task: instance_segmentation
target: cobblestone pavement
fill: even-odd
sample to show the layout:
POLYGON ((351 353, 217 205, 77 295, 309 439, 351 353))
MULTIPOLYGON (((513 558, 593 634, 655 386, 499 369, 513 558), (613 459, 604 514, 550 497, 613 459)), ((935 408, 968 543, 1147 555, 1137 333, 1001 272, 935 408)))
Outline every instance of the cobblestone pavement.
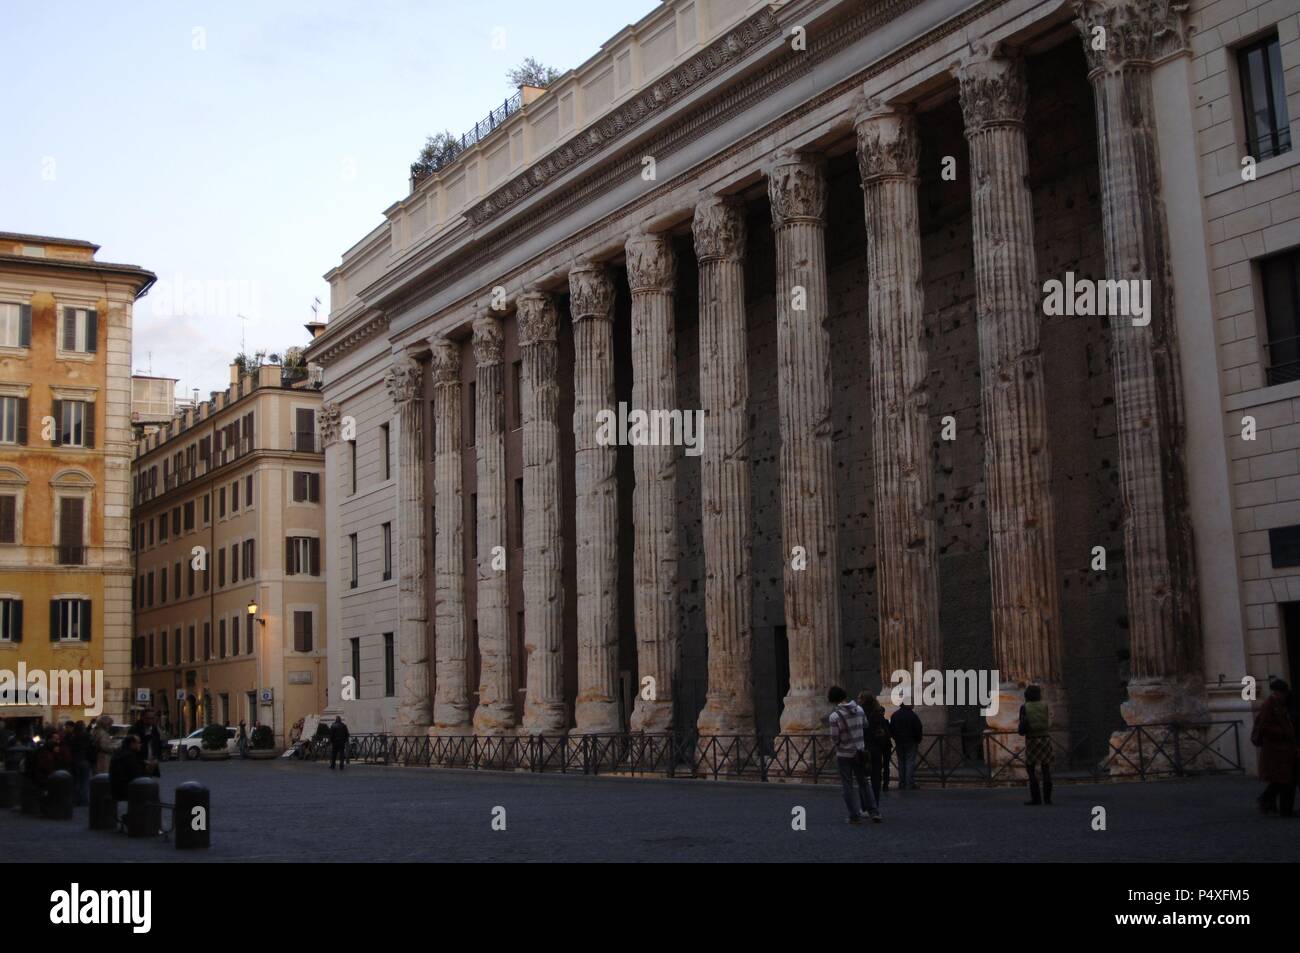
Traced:
POLYGON ((837 785, 761 784, 680 780, 570 777, 355 765, 340 773, 320 764, 234 761, 164 765, 163 801, 180 781, 197 780, 211 788, 211 849, 184 853, 163 840, 131 840, 120 834, 88 831, 85 807, 64 823, 0 810, 0 838, 6 862, 21 861, 663 861, 1143 861, 1147 862, 1280 860, 1300 856, 1300 821, 1259 816, 1252 800, 1262 786, 1252 778, 1222 777, 1140 783, 1058 786, 1053 807, 1024 807, 1024 788, 925 789, 884 799, 884 824, 849 827, 837 785), (492 830, 493 808, 505 808, 506 831, 492 830), (1106 809, 1106 831, 1092 830, 1095 806, 1106 809), (795 807, 806 808, 806 831, 792 830, 795 807))

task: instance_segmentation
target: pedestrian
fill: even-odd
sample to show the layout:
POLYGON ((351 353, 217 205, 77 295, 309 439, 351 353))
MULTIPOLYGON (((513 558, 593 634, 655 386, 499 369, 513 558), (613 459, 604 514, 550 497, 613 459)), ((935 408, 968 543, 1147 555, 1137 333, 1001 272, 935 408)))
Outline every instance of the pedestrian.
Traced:
POLYGON ((832 685, 827 696, 829 702, 836 706, 829 715, 830 739, 835 752, 849 824, 860 824, 864 807, 874 823, 879 823, 882 819, 877 802, 867 778, 867 756, 865 748, 865 714, 856 702, 848 698, 844 688, 832 685))
POLYGON ((89 801, 89 782, 93 758, 93 748, 84 722, 79 721, 71 725, 68 745, 72 756, 72 771, 74 783, 74 803, 78 806, 85 806, 89 801))
POLYGON ((159 777, 163 746, 161 735, 155 723, 154 713, 146 709, 141 712, 139 720, 131 727, 130 734, 134 735, 140 740, 140 755, 144 762, 149 776, 159 777))
POLYGON ((349 736, 349 731, 340 716, 336 716, 329 729, 329 737, 331 745, 330 770, 334 770, 336 758, 339 764, 339 770, 345 769, 347 758, 347 748, 349 736))
POLYGON ((134 734, 127 734, 112 757, 109 769, 110 789, 113 800, 119 802, 128 800, 128 787, 131 781, 148 774, 148 769, 146 765, 139 736, 134 734))
POLYGON ((923 725, 905 696, 903 701, 890 719, 890 733, 898 755, 899 775, 899 790, 916 790, 918 786, 915 779, 920 744, 924 736, 923 725))
POLYGON ((111 759, 117 747, 110 731, 113 723, 111 715, 103 714, 97 720, 91 735, 91 745, 94 758, 94 774, 105 774, 109 772, 111 759))
POLYGON ((1026 738, 1025 758, 1030 796, 1027 806, 1052 804, 1052 788, 1051 767, 1054 755, 1050 734, 1050 712, 1047 705, 1042 699, 1041 686, 1031 684, 1025 688, 1025 702, 1020 709, 1018 733, 1026 738), (1041 790, 1035 768, 1041 768, 1042 776, 1041 790))
POLYGON ((879 804, 883 793, 888 792, 890 779, 890 759, 892 751, 892 742, 889 723, 883 707, 877 699, 868 692, 863 691, 857 699, 866 714, 866 741, 870 762, 870 780, 874 796, 879 804))
POLYGON ((240 757, 244 759, 248 759, 248 750, 249 740, 245 720, 240 720, 239 725, 237 743, 240 757))
POLYGON ((1283 817, 1294 817, 1297 747, 1295 726, 1289 711, 1289 685, 1281 679, 1273 679, 1270 683, 1271 694, 1264 702, 1256 715, 1250 741, 1259 749, 1259 777, 1268 784, 1258 798, 1259 810, 1265 814, 1279 813, 1283 817))

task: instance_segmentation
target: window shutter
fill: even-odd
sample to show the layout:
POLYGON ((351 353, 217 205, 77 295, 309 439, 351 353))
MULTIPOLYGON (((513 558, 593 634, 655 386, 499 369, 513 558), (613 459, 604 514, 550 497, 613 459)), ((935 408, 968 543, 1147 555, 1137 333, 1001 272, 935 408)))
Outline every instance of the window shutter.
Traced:
POLYGON ((27 445, 28 441, 28 432, 29 398, 17 398, 17 441, 19 445, 27 445))
POLYGON ((23 604, 22 600, 17 600, 11 603, 11 622, 12 632, 11 637, 13 642, 21 644, 23 632, 23 604))
POLYGON ((58 445, 62 444, 62 436, 63 416, 62 411, 63 401, 55 399, 52 403, 52 414, 55 428, 54 437, 54 444, 58 445))
POLYGON ((302 651, 303 629, 303 614, 299 612, 294 612, 294 651, 302 651))
POLYGON ((60 501, 60 545, 68 547, 79 547, 83 545, 83 530, 84 510, 83 499, 63 496, 60 501))
POLYGON ((310 575, 315 576, 320 576, 320 542, 319 538, 311 538, 309 546, 310 550, 310 575))
POLYGON ((310 502, 319 502, 319 498, 320 474, 311 472, 308 476, 308 498, 310 502))
POLYGON ((0 496, 0 543, 16 543, 16 496, 0 496))
POLYGON ((30 347, 31 341, 31 309, 30 305, 20 305, 19 332, 19 347, 30 347))
POLYGON ((86 337, 86 351, 94 354, 97 350, 97 311, 92 310, 87 312, 86 337))
POLYGON ((312 638, 313 635, 312 626, 313 615, 309 612, 302 612, 301 616, 303 623, 304 638, 302 651, 311 651, 313 647, 312 638))
POLYGON ((294 558, 293 537, 285 537, 285 575, 296 575, 296 568, 294 564, 294 558))
POLYGON ((51 643, 59 640, 59 600, 50 600, 50 616, 49 635, 51 643))
POLYGON ((89 600, 81 600, 81 641, 86 642, 91 641, 93 624, 92 619, 92 602, 89 600))
POLYGON ((95 444, 95 416, 96 404, 93 402, 87 402, 83 404, 84 410, 84 423, 83 427, 84 447, 93 449, 95 444))
POLYGON ((75 350, 76 311, 72 308, 65 308, 63 320, 63 336, 62 349, 68 351, 75 350))
POLYGON ((245 572, 246 577, 252 578, 255 574, 255 540, 249 540, 247 543, 248 557, 248 561, 245 572))

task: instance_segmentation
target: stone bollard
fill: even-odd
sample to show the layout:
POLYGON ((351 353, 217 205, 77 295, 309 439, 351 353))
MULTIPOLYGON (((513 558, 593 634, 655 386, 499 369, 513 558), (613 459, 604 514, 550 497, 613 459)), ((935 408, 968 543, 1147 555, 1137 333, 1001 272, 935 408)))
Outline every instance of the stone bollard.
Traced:
POLYGON ((178 849, 210 848, 210 790, 197 782, 191 781, 179 785, 174 795, 173 826, 175 845, 178 849))
POLYGON ((21 774, 15 770, 0 771, 0 809, 12 808, 18 805, 19 798, 21 774))
POLYGON ((117 808, 111 792, 111 784, 108 774, 97 774, 90 780, 89 799, 89 830, 115 830, 117 823, 117 808))
POLYGON ((35 781, 25 775, 20 775, 20 802, 22 814, 36 815, 40 813, 40 790, 35 781))
POLYGON ((52 819, 71 819, 73 810, 73 777, 67 770, 56 770, 49 775, 44 796, 41 803, 41 813, 46 817, 52 819))
POLYGON ((151 837, 159 835, 161 824, 161 811, 158 782, 155 778, 141 777, 131 781, 128 787, 128 806, 126 818, 127 833, 129 837, 151 837))

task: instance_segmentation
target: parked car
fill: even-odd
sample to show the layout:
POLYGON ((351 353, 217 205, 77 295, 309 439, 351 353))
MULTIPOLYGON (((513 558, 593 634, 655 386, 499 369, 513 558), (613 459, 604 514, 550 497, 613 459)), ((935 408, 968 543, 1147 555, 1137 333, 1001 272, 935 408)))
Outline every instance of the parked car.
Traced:
MULTIPOLYGON (((176 760, 183 756, 187 761, 200 758, 201 742, 204 728, 200 728, 180 739, 172 739, 167 742, 166 753, 169 759, 176 760)), ((238 751, 238 729, 226 725, 227 739, 227 750, 233 754, 238 751)))

